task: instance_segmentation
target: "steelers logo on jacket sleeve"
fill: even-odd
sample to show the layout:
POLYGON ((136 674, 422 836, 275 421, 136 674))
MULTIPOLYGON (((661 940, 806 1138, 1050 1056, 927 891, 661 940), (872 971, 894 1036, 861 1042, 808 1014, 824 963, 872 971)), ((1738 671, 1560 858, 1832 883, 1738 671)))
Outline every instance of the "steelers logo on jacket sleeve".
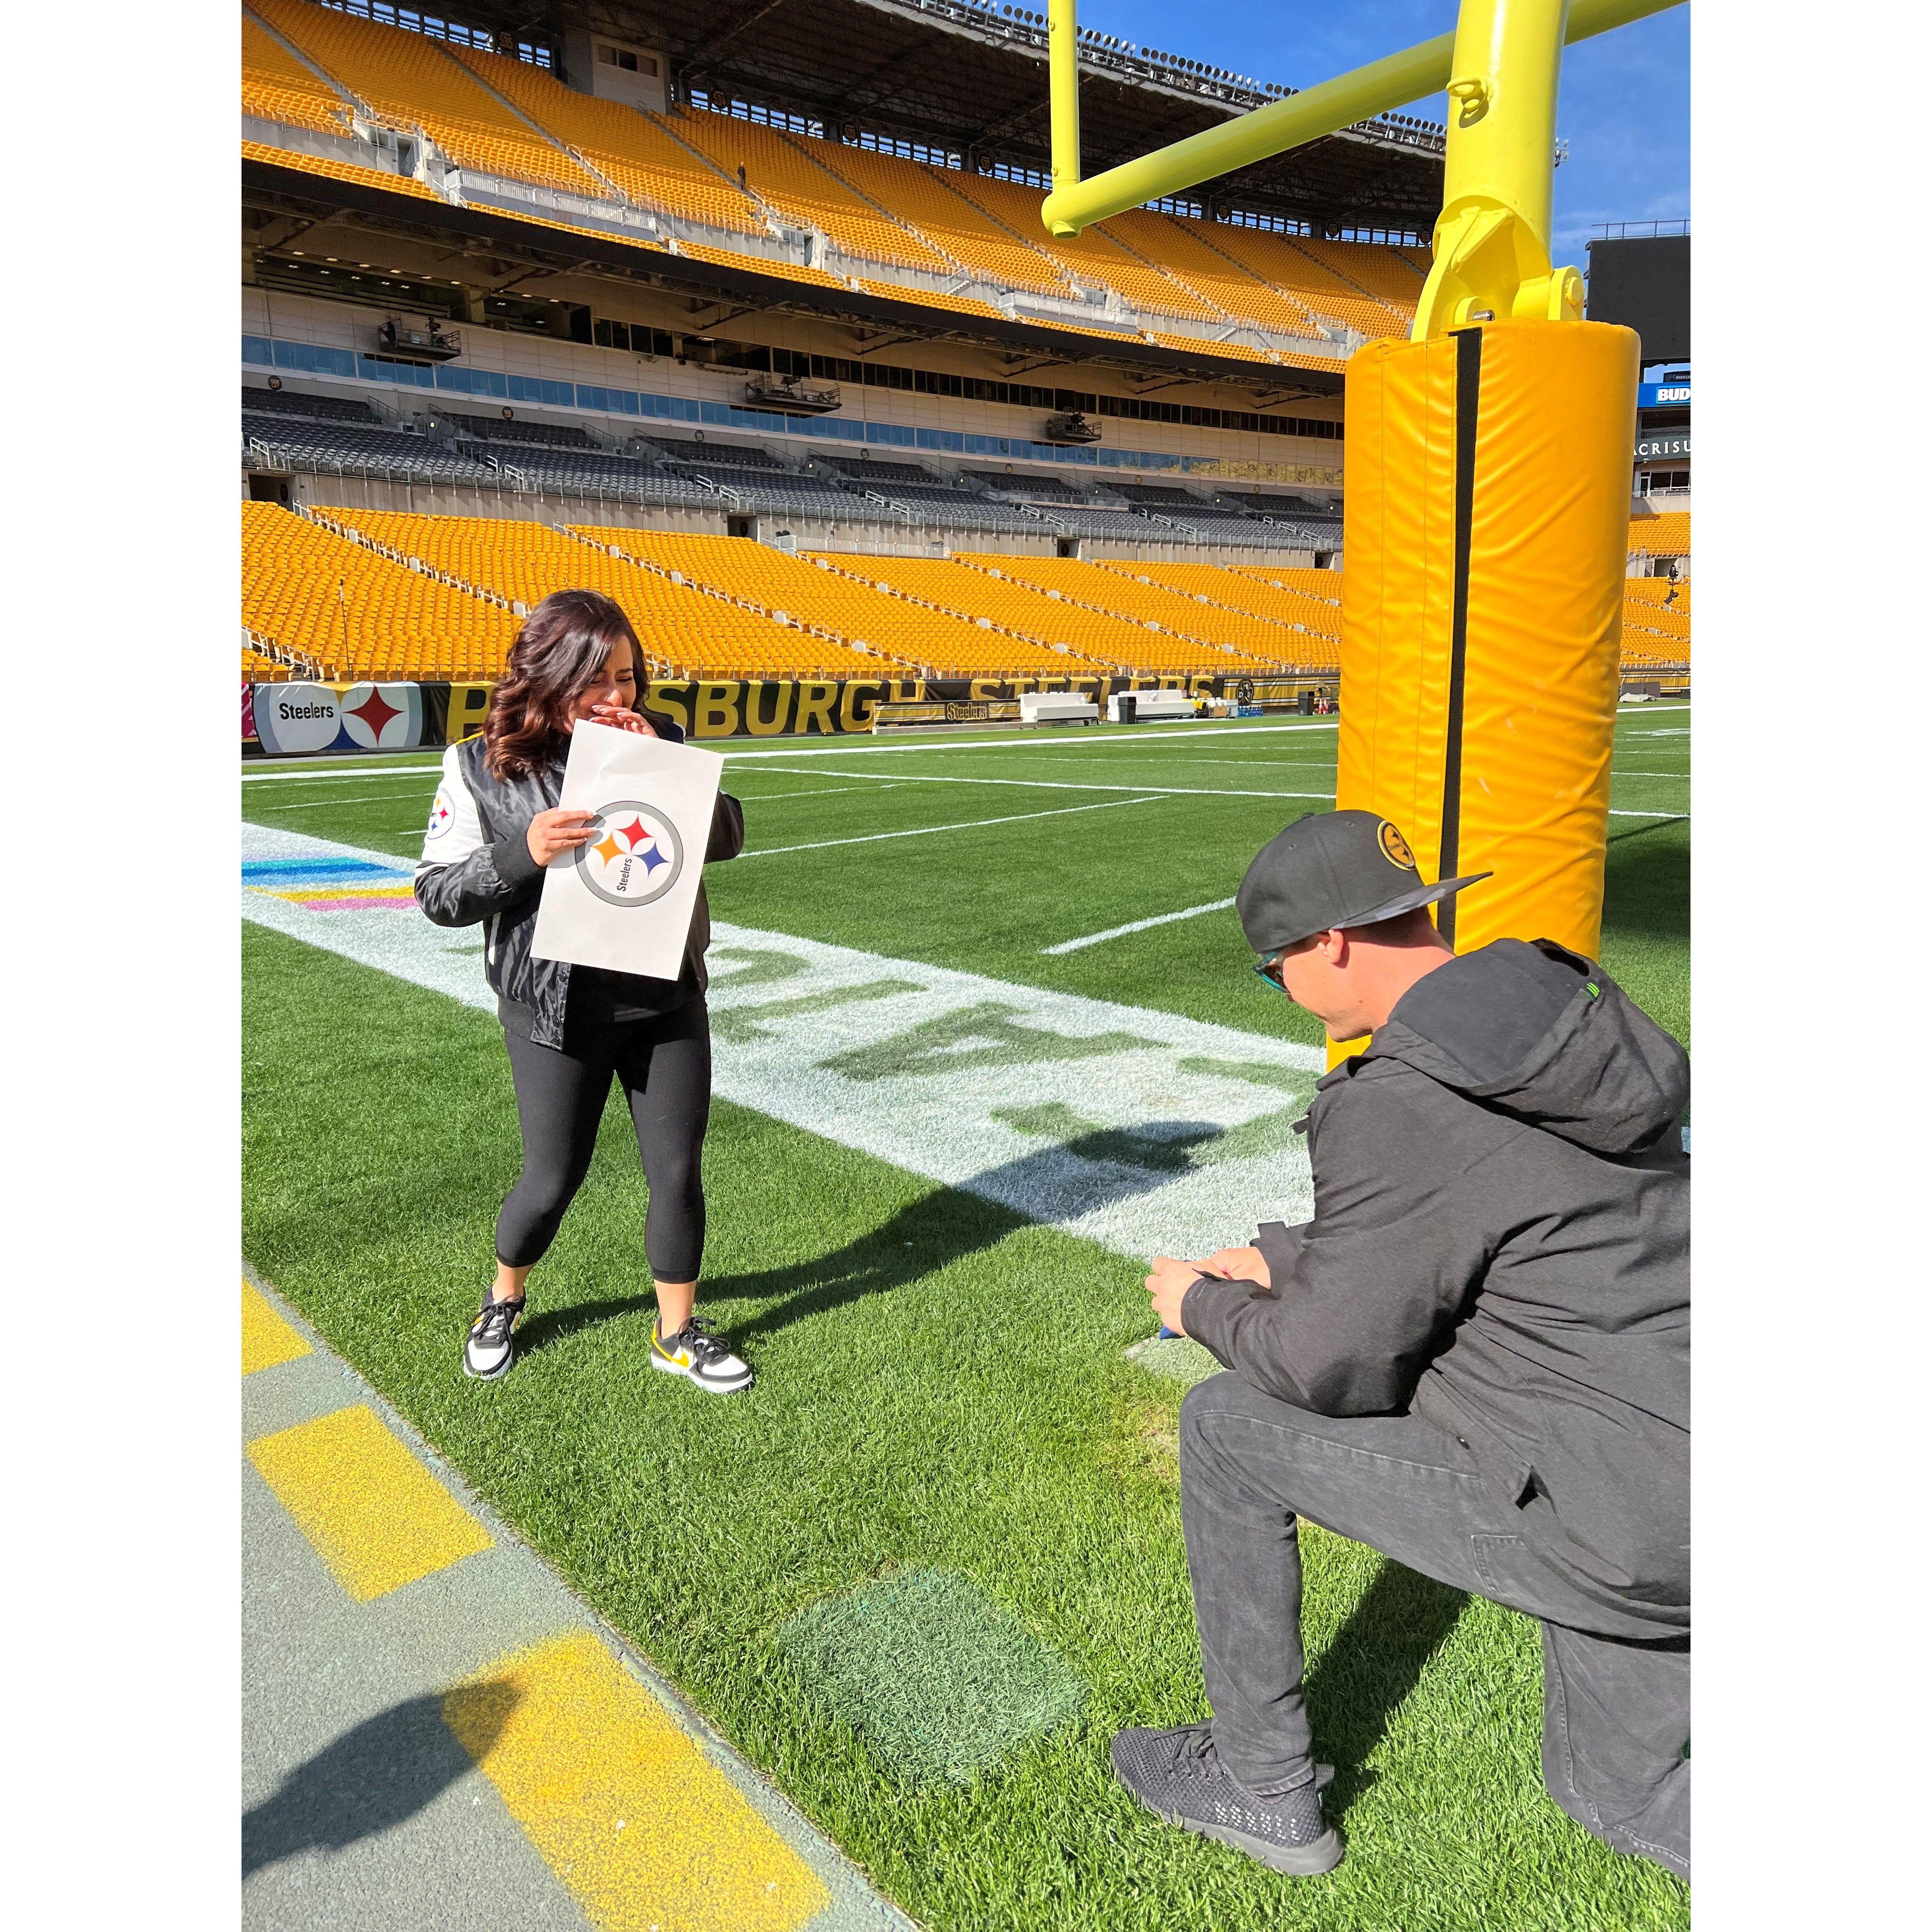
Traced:
POLYGON ((425 836, 428 839, 434 840, 446 834, 453 824, 454 817, 446 788, 439 788, 430 812, 425 836))

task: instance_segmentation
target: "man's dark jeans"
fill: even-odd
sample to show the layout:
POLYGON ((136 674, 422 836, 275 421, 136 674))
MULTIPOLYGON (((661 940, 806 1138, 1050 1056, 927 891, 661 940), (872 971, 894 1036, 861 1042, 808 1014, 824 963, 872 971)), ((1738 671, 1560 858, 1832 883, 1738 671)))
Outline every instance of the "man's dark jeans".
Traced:
POLYGON ((1687 1879, 1690 1876, 1689 1640, 1638 1641, 1601 1634, 1610 1618, 1540 1561, 1514 1532, 1508 1509, 1460 1442, 1412 1416, 1332 1418, 1296 1408, 1225 1372, 1192 1389, 1181 1409, 1180 1458, 1184 1525, 1216 1750, 1234 1778, 1252 1790, 1278 1790, 1306 1782, 1314 1774, 1304 1700, 1298 1513, 1427 1576, 1540 1619, 1545 1666, 1543 1766, 1549 1793, 1569 1816, 1621 1852, 1654 1860, 1687 1879))

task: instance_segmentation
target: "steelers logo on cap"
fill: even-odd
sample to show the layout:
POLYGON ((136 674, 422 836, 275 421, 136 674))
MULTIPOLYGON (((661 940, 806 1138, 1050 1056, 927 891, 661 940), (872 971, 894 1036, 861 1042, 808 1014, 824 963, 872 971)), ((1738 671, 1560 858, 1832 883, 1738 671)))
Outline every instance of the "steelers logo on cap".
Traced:
POLYGON ((1382 853, 1391 864, 1403 869, 1415 869, 1416 862, 1412 850, 1401 833, 1391 821, 1383 820, 1378 827, 1378 838, 1382 853))

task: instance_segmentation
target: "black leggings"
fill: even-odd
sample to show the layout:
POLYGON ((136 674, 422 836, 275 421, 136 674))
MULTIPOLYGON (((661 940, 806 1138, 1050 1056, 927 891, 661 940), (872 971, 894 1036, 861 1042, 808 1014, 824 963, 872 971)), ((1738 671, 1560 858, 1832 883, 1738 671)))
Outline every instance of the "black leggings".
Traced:
POLYGON ((614 1075, 626 1089, 650 1191, 644 1234, 646 1256, 655 1278, 674 1283, 695 1280, 701 1263, 705 1224, 700 1154, 708 1120, 712 1071, 707 1006, 700 996, 669 1014, 610 1025, 570 1024, 562 1051, 534 1044, 506 1029, 523 1141, 524 1169, 500 1210, 495 1232, 497 1258, 508 1267, 530 1267, 544 1255, 590 1166, 598 1128, 614 1075))

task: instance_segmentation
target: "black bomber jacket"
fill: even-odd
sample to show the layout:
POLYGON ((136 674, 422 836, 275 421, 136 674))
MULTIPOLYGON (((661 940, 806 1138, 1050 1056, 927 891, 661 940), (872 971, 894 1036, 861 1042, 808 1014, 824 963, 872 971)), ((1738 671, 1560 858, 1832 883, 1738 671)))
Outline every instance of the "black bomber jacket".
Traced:
MULTIPOLYGON (((448 748, 414 881, 416 901, 431 922, 449 928, 484 925, 486 977, 499 996, 530 1010, 532 1042, 554 1048, 562 1046, 571 964, 532 956, 531 940, 544 873, 527 849, 526 830, 536 814, 558 806, 563 768, 560 760, 527 778, 499 781, 484 766, 484 740, 479 736, 448 748)), ((668 1011, 705 988, 710 928, 707 898, 700 884, 682 972, 677 981, 637 980, 639 988, 663 988, 662 1007, 668 1011)), ((706 863, 736 857, 744 848, 744 816, 738 800, 720 792, 705 856, 706 863)), ((654 714, 650 722, 660 739, 680 742, 686 734, 674 721, 654 714)))

